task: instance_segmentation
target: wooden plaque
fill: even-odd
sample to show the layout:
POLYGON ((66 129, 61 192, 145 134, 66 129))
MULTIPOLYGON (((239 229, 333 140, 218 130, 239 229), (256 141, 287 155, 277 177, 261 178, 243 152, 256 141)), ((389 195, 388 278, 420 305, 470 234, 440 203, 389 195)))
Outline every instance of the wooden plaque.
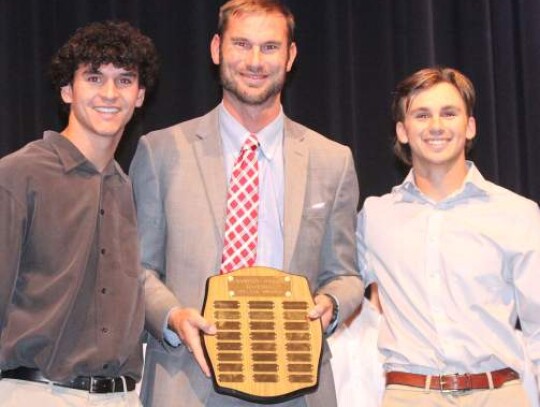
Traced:
POLYGON ((320 320, 311 321, 307 317, 307 310, 314 306, 307 279, 302 276, 288 274, 278 270, 264 267, 250 267, 222 275, 210 277, 207 281, 205 298, 202 314, 208 320, 216 324, 217 335, 202 335, 203 350, 211 369, 214 386, 217 392, 260 403, 277 403, 315 390, 318 384, 322 347, 322 328, 320 320))

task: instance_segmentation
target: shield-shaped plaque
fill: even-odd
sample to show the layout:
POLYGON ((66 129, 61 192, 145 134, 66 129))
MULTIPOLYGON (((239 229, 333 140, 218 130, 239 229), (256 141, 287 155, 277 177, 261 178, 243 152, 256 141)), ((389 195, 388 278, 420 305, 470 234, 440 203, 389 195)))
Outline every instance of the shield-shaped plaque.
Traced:
POLYGON ((212 371, 212 378, 217 392, 260 403, 277 403, 317 389, 322 349, 322 328, 320 320, 309 320, 306 313, 314 304, 306 277, 290 274, 268 267, 249 267, 226 274, 210 277, 207 281, 206 293, 202 315, 217 326, 217 335, 202 335, 203 348, 212 371))

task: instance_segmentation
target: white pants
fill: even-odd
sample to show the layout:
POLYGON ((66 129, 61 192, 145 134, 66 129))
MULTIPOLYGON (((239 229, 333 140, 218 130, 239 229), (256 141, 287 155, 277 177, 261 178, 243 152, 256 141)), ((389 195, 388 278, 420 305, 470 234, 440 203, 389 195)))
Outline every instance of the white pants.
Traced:
POLYGON ((92 394, 85 391, 72 389, 35 382, 10 379, 0 379, 0 407, 29 407, 33 406, 44 407, 88 407, 92 406, 115 407, 143 407, 135 391, 115 393, 99 394, 92 394))

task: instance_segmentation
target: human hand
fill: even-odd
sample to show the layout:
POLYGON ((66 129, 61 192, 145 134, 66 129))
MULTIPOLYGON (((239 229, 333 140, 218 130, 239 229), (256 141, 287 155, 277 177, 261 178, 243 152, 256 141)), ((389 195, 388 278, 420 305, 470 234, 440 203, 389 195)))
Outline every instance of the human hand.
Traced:
POLYGON ((168 327, 172 330, 179 336, 183 343, 192 354, 206 376, 210 378, 210 370, 203 353, 200 336, 200 331, 210 335, 215 335, 217 331, 216 326, 204 319, 198 311, 192 308, 177 308, 171 312, 168 322, 168 327))
POLYGON ((327 331, 326 330, 332 319, 333 313, 334 305, 331 299, 327 295, 323 294, 317 294, 314 298, 315 306, 308 310, 308 317, 313 320, 320 318, 321 320, 323 331, 327 331))

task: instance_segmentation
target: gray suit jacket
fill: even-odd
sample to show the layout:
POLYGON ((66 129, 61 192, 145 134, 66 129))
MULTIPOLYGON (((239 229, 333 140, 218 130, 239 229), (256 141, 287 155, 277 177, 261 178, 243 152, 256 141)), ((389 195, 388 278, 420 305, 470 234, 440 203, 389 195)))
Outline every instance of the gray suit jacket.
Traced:
MULTIPOLYGON (((146 272, 146 327, 150 334, 141 395, 145 406, 244 406, 241 400, 215 393, 210 379, 205 377, 191 355, 183 345, 173 349, 162 337, 168 311, 177 305, 202 309, 206 279, 219 273, 226 211, 227 182, 218 121, 218 110, 214 109, 204 116, 141 137, 130 171, 133 180, 142 248, 142 262, 146 272)), ((307 276, 313 291, 330 293, 340 301, 340 319, 346 318, 362 302, 363 286, 358 276, 355 244, 356 210, 358 199, 358 184, 350 150, 286 118, 284 130, 284 172, 285 176, 284 229, 284 271, 307 276)), ((305 405, 330 407, 336 404, 328 350, 325 344, 319 390, 314 394, 283 405, 305 405)))

